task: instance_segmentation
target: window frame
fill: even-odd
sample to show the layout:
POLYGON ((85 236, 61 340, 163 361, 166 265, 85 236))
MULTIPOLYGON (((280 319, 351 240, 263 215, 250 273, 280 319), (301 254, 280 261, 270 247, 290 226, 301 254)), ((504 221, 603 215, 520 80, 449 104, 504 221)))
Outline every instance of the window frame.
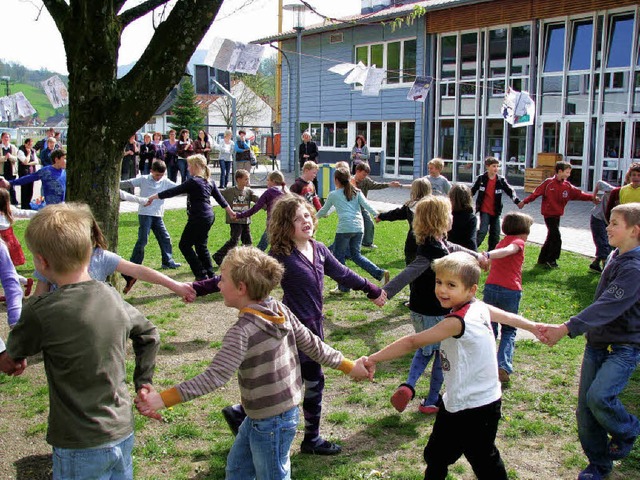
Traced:
MULTIPOLYGON (((358 49, 367 48, 367 61, 366 66, 371 66, 371 51, 374 46, 382 45, 383 49, 383 61, 381 66, 376 64, 376 68, 383 68, 386 72, 385 77, 383 81, 382 88, 392 88, 407 87, 412 85, 418 73, 418 37, 404 37, 380 42, 373 42, 358 44, 354 45, 354 55, 355 63, 362 61, 358 59, 358 49), (397 79, 399 81, 392 83, 388 83, 388 67, 389 60, 388 56, 389 44, 400 43, 398 63, 400 67, 397 79), (405 47, 406 43, 411 41, 415 42, 416 48, 415 71, 411 74, 406 73, 404 65, 405 59, 405 47)), ((362 85, 357 85, 354 89, 362 89, 362 85)))

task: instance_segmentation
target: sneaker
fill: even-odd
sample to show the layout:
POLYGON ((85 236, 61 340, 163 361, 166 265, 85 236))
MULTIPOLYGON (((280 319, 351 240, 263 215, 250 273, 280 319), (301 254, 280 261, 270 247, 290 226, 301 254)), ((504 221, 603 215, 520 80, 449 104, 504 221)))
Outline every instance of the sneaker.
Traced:
POLYGON ((246 416, 246 415, 232 406, 228 406, 220 410, 227 424, 235 437, 237 435, 240 427, 246 416))
POLYGON ((504 369, 499 367, 498 371, 499 381, 502 383, 507 384, 505 383, 510 383, 510 374, 504 369))
POLYGON ((373 249, 377 249, 378 247, 378 246, 374 244, 368 245, 364 245, 363 243, 361 246, 362 248, 373 249))
POLYGON ((308 442, 301 442, 301 453, 311 454, 318 455, 335 455, 340 453, 342 449, 340 445, 330 442, 326 440, 316 445, 314 445, 308 442))
POLYGON ((390 277, 390 273, 388 270, 384 270, 383 274, 382 285, 383 286, 385 286, 388 282, 389 284, 390 277))
POLYGON ((129 293, 129 292, 137 281, 137 279, 132 277, 127 277, 126 285, 125 286, 123 290, 123 294, 125 294, 129 293))
POLYGON ((616 440, 612 438, 609 443, 608 448, 609 458, 612 460, 621 460, 629 455, 633 447, 636 437, 632 437, 620 440, 616 440))
POLYGON ((25 287, 24 293, 24 297, 28 297, 31 293, 34 282, 32 278, 28 278, 25 287))
POLYGON ((350 292, 347 291, 347 292, 340 290, 339 286, 337 286, 329 291, 331 292, 329 293, 334 294, 343 295, 350 292))
POLYGON ((173 261, 168 264, 162 264, 161 268, 164 269, 176 269, 181 267, 181 263, 180 263, 173 261))
POLYGON ((559 268, 559 266, 556 261, 549 261, 545 263, 546 266, 551 269, 559 268))
POLYGON ((602 269, 600 265, 598 260, 596 260, 590 264, 589 267, 590 271, 596 273, 602 273, 602 269))
POLYGON ((399 412, 403 412, 406 408, 409 402, 414 398, 415 394, 415 390, 410 385, 406 384, 401 384, 390 398, 390 402, 395 409, 399 412))
POLYGON ((602 472, 602 470, 597 466, 593 464, 589 464, 578 476, 578 480, 604 480, 606 474, 602 472))
POLYGON ((436 406, 432 404, 428 404, 426 403, 426 399, 423 399, 418 408, 419 411, 424 414, 428 415, 435 414, 439 411, 439 407, 436 406))

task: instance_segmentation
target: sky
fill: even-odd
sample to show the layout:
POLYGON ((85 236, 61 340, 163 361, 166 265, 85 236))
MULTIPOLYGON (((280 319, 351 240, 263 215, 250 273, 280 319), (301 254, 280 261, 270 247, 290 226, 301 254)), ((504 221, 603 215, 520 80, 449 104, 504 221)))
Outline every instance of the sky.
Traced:
MULTIPOLYGON (((2 36, 3 40, 0 44, 0 59, 7 62, 18 63, 35 70, 44 68, 57 73, 67 74, 66 58, 61 37, 51 17, 45 7, 39 14, 42 4, 40 0, 2 0, 3 9, 2 36)), ((211 28, 198 48, 207 49, 214 37, 221 37, 243 42, 247 42, 277 33, 277 0, 225 0, 211 28)), ((153 33, 152 16, 148 15, 131 24, 123 33, 118 65, 125 65, 136 61, 142 55, 153 33)), ((306 0, 320 13, 335 18, 359 13, 361 0, 306 0)), ((283 31, 291 28, 291 12, 285 11, 283 15, 283 31)), ((312 14, 307 14, 307 24, 318 23, 322 18, 312 14)), ((139 4, 144 0, 129 0, 124 8, 139 4)))

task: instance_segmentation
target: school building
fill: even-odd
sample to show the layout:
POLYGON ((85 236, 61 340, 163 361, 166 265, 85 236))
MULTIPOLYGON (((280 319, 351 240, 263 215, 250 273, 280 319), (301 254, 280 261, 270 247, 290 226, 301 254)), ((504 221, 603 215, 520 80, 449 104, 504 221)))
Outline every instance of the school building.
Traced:
POLYGON ((512 185, 524 185, 524 168, 537 166, 538 152, 561 153, 573 166, 571 182, 589 192, 600 178, 617 185, 631 162, 640 160, 640 88, 639 3, 622 0, 496 0, 492 1, 440 0, 424 1, 362 0, 362 14, 306 27, 300 33, 301 56, 296 55, 297 30, 255 41, 262 44, 279 41, 289 63, 283 62, 282 87, 282 152, 290 152, 300 141, 300 131, 290 135, 295 116, 297 62, 301 60, 300 129, 310 131, 320 150, 320 163, 347 159, 358 134, 364 135, 372 152, 370 162, 373 173, 388 178, 410 179, 425 174, 427 161, 435 156, 445 159, 447 176, 454 181, 470 182, 484 170, 484 157, 491 155, 501 159, 503 172, 512 185), (344 77, 328 70, 337 64, 361 62, 388 70, 379 96, 363 96, 362 85, 344 84, 344 77), (536 103, 535 123, 531 126, 515 128, 503 121, 502 101, 509 86, 518 91, 528 91, 536 103), (425 104, 405 99, 416 75, 433 77, 430 94, 425 104), (392 22, 409 14, 417 5, 427 11, 412 22, 392 22))

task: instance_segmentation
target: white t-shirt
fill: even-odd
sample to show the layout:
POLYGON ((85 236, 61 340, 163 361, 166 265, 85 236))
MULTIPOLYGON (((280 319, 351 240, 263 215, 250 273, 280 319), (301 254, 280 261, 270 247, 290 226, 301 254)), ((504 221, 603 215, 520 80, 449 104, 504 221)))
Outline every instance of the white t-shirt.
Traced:
POLYGON ((487 305, 479 300, 475 300, 448 315, 459 318, 462 324, 463 330, 459 337, 449 337, 441 342, 440 347, 442 366, 446 387, 443 399, 446 410, 451 413, 487 405, 501 398, 501 386, 499 381, 495 338, 491 327, 490 314, 487 305))

